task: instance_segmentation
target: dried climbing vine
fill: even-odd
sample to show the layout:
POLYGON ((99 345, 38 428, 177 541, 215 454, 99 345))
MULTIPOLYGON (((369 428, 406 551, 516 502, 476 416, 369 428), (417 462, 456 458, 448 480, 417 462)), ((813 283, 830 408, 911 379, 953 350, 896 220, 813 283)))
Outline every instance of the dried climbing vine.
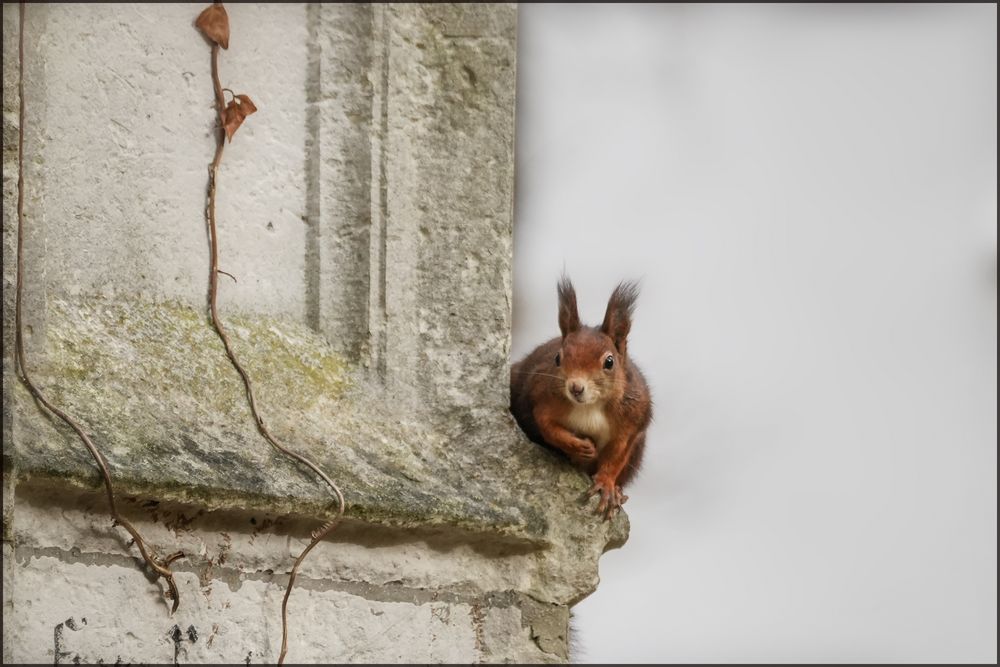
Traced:
POLYGON ((242 379, 251 411, 259 432, 269 444, 285 455, 308 467, 328 485, 336 500, 336 516, 311 534, 312 540, 294 562, 282 603, 282 642, 278 665, 283 664, 287 652, 288 634, 287 605, 300 565, 309 552, 337 526, 344 512, 344 497, 337 485, 310 459, 281 445, 267 427, 257 407, 250 377, 235 353, 217 311, 219 274, 231 275, 219 269, 218 235, 216 220, 216 197, 219 168, 227 139, 231 142, 236 131, 247 117, 256 111, 256 107, 247 95, 237 95, 221 85, 218 63, 220 49, 228 49, 230 34, 228 16, 222 2, 216 2, 201 12, 195 24, 211 42, 211 72, 219 122, 215 154, 210 166, 206 213, 209 234, 210 254, 209 306, 211 322, 223 344, 226 354, 242 379), (227 105, 224 96, 228 90, 233 97, 227 105))
POLYGON ((166 581, 168 589, 163 595, 172 601, 171 614, 178 609, 180 597, 170 567, 171 563, 185 555, 180 550, 160 560, 149 547, 136 528, 120 514, 117 508, 111 475, 106 459, 79 423, 65 412, 49 401, 29 373, 23 341, 22 302, 24 275, 24 152, 25 101, 24 88, 24 43, 26 2, 21 1, 19 9, 18 77, 19 106, 18 124, 17 234, 15 306, 15 373, 40 406, 66 423, 79 437, 95 461, 102 477, 114 526, 121 525, 130 535, 147 565, 158 575, 166 581))

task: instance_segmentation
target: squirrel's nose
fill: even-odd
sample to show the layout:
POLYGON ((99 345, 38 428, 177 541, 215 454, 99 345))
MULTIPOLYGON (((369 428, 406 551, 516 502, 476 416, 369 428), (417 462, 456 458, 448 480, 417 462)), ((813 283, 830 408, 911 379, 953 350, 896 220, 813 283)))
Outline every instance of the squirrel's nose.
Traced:
POLYGON ((570 390, 572 394, 576 397, 580 397, 583 393, 585 389, 584 385, 580 383, 576 382, 572 382, 570 386, 570 390))

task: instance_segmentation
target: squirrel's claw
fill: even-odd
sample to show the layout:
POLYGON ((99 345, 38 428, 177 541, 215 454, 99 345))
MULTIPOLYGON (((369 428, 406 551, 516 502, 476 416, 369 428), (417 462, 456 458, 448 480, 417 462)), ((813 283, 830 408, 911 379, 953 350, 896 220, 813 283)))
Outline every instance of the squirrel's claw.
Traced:
POLYGON ((620 486, 595 478, 594 483, 585 494, 586 499, 599 494, 600 499, 594 513, 597 515, 603 515, 603 520, 608 521, 621 510, 621 505, 629 498, 623 495, 620 486))

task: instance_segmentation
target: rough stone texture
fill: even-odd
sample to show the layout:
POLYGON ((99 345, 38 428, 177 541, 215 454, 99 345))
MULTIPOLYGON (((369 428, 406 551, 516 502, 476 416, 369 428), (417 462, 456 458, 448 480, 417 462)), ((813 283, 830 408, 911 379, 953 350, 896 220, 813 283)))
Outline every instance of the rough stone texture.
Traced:
POLYGON ((367 304, 371 287, 370 279, 373 208, 378 206, 379 172, 373 171, 372 150, 378 141, 372 132, 373 124, 380 127, 380 120, 373 115, 373 91, 380 86, 381 70, 372 72, 374 52, 378 46, 373 33, 373 15, 376 10, 371 4, 310 4, 311 53, 309 63, 311 96, 309 110, 313 141, 308 144, 309 181, 313 205, 307 251, 310 325, 321 331, 334 348, 353 359, 367 358, 369 308, 359 308, 357 304, 367 304), (373 196, 373 177, 377 189, 373 196))
MULTIPOLYGON (((277 453, 257 434, 239 379, 200 312, 175 303, 121 305, 95 297, 85 300, 49 299, 47 335, 52 351, 34 359, 34 376, 51 398, 85 424, 102 448, 122 492, 221 508, 254 508, 322 515, 330 499, 313 475, 277 453)), ((556 498, 570 499, 585 489, 584 478, 548 453, 523 442, 500 409, 491 418, 456 415, 453 435, 430 419, 395 411, 313 332, 301 324, 265 317, 228 317, 233 344, 255 382, 257 398, 272 431, 316 460, 348 492, 349 514, 354 518, 406 526, 442 524, 544 544, 555 522, 566 520, 551 508, 556 498)), ((13 435, 19 469, 24 476, 62 480, 95 489, 99 480, 89 455, 66 427, 36 409, 25 388, 17 383, 13 393, 18 412, 13 435)))
MULTIPOLYGON (((507 414, 516 10, 512 5, 235 5, 229 8, 233 37, 221 60, 223 84, 252 96, 259 108, 227 147, 218 188, 222 267, 239 278, 221 282, 221 315, 252 378, 264 419, 278 438, 317 461, 345 490, 348 520, 305 561, 291 613, 302 619, 290 637, 294 661, 544 661, 565 659, 568 608, 595 588, 599 555, 627 538, 627 519, 600 524, 578 500, 587 478, 525 439, 507 414)), ((280 600, 288 567, 330 505, 329 494, 313 475, 274 451, 256 432, 241 384, 204 312, 208 259, 204 222, 205 170, 213 149, 209 48, 192 26, 198 8, 190 5, 29 5, 26 31, 26 341, 31 369, 48 396, 84 424, 108 459, 119 495, 145 536, 163 552, 183 548, 190 557, 177 565, 183 608, 173 619, 119 529, 110 528, 93 463, 72 432, 39 409, 12 376, 11 345, 16 124, 17 6, 4 4, 4 550, 5 660, 203 661, 274 660, 280 637, 280 600)))
MULTIPOLYGON (((15 381, 12 355, 14 338, 14 301, 16 242, 16 227, 8 223, 16 218, 16 202, 18 154, 17 141, 19 96, 17 87, 18 73, 16 66, 17 60, 18 10, 16 5, 4 3, 3 8, 3 126, 2 176, 3 196, 2 265, 3 307, 2 330, 3 359, 2 366, 2 523, 2 581, 3 585, 2 602, 3 618, 13 616, 13 541, 12 534, 14 478, 14 465, 12 427, 13 423, 13 385, 15 381)), ((10 665, 12 644, 3 641, 2 662, 10 665)))
MULTIPOLYGON (((114 297, 155 302, 171 298, 201 309, 205 303, 208 262, 204 216, 207 169, 215 144, 212 88, 207 43, 191 25, 197 8, 187 4, 82 4, 31 5, 27 13, 26 69, 26 208, 33 227, 25 246, 32 269, 31 293, 39 300, 52 295, 114 297)), ((218 215, 223 269, 238 277, 238 284, 226 279, 220 304, 224 313, 244 311, 301 319, 304 315, 305 173, 303 155, 306 133, 306 13, 304 5, 250 5, 229 12, 233 38, 219 65, 224 85, 251 95, 260 109, 227 149, 220 176, 218 215)))
MULTIPOLYGON (((72 504, 36 489, 19 496, 14 608, 39 611, 15 614, 5 629, 22 640, 11 645, 12 661, 103 661, 206 662, 274 661, 280 642, 280 604, 290 560, 305 544, 300 523, 262 514, 226 515, 149 502, 129 504, 129 514, 153 540, 183 547, 188 557, 175 566, 183 607, 172 617, 168 616, 158 588, 137 567, 134 548, 125 556, 121 536, 109 527, 96 496, 74 495, 72 504), (53 588, 66 594, 53 597, 53 588)), ((565 607, 537 602, 517 590, 524 553, 500 548, 488 541, 469 543, 440 532, 406 535, 355 527, 320 547, 304 569, 292 598, 290 643, 295 662, 448 662, 489 661, 552 662, 564 658, 565 607)))
POLYGON ((382 146, 387 193, 383 209, 386 216, 384 296, 386 308, 382 330, 383 362, 402 400, 415 406, 426 405, 452 414, 459 412, 476 417, 503 409, 509 400, 506 386, 510 323, 510 272, 512 235, 514 52, 510 38, 514 28, 512 8, 505 32, 498 37, 493 22, 475 20, 484 10, 465 6, 436 5, 421 7, 419 21, 401 20, 397 14, 411 9, 383 5, 379 9, 387 40, 384 56, 390 74, 382 103, 383 125, 382 146), (407 70, 408 77, 391 76, 407 70))

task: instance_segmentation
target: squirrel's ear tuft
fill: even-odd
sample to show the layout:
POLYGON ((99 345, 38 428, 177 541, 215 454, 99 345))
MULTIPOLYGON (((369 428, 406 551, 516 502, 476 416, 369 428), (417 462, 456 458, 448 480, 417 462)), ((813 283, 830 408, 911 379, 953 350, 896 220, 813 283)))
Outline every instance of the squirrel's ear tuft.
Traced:
POLYGON ((627 337, 630 330, 632 317, 639 292, 638 286, 635 282, 624 281, 616 287, 609 300, 604 320, 602 324, 601 331, 610 337, 621 355, 626 355, 627 337))
POLYGON ((575 291, 568 277, 563 275, 557 287, 559 310, 559 326, 563 337, 580 329, 581 324, 578 313, 576 296, 575 291))

